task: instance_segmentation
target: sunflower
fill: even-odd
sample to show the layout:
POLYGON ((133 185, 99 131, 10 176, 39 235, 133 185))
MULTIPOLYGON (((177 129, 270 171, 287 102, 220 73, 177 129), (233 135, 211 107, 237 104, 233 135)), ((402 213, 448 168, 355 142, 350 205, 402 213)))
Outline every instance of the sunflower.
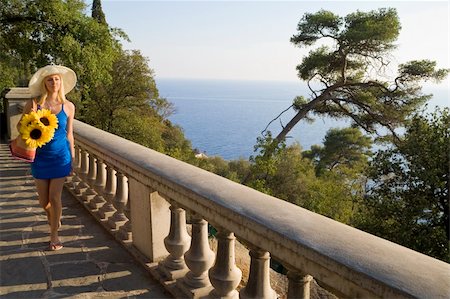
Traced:
POLYGON ((39 110, 36 112, 38 120, 47 128, 53 130, 55 130, 58 126, 58 120, 55 114, 54 114, 48 109, 41 109, 43 110, 39 110))
POLYGON ((54 130, 48 128, 43 125, 40 122, 36 121, 30 124, 23 129, 22 137, 27 145, 34 148, 41 147, 52 139, 53 137, 54 130))
POLYGON ((23 118, 21 119, 20 126, 20 130, 19 128, 20 133, 24 133, 22 132, 30 125, 35 122, 39 120, 37 113, 32 111, 33 112, 27 113, 29 114, 24 114, 23 118))

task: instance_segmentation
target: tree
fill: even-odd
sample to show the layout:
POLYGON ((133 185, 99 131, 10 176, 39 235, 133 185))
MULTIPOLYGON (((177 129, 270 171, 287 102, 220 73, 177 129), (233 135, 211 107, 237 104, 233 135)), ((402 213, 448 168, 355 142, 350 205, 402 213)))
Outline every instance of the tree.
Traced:
POLYGON ((162 137, 165 143, 165 147, 163 152, 177 159, 196 165, 196 160, 192 146, 190 141, 185 138, 182 128, 176 125, 174 125, 168 120, 164 120, 165 127, 163 132, 162 137))
MULTIPOLYGON (((18 68, 14 65, 14 61, 10 60, 1 50, 1 45, 0 47, 0 97, 4 96, 10 87, 15 86, 16 80, 19 76, 18 68)), ((0 101, 0 111, 3 112, 3 101, 0 101)), ((0 44, 2 44, 1 37, 0 38, 0 44)))
POLYGON ((162 132, 166 129, 158 117, 153 117, 141 112, 139 108, 123 109, 120 109, 115 112, 114 117, 111 122, 112 126, 109 132, 145 146, 160 152, 164 152, 164 141, 162 137, 162 132))
POLYGON ((112 80, 106 83, 96 85, 96 89, 91 91, 92 100, 86 103, 86 112, 84 118, 87 122, 104 130, 116 133, 114 127, 114 120, 119 110, 126 109, 131 110, 136 109, 140 110, 141 115, 145 114, 149 116, 158 116, 149 104, 156 101, 159 97, 159 93, 153 76, 154 72, 149 68, 147 59, 137 50, 131 51, 122 51, 113 64, 110 76, 112 80))
MULTIPOLYGON (((84 14, 85 6, 84 2, 79 0, 63 1, 1 0, 0 11, 0 52, 2 56, 1 65, 3 69, 5 65, 15 70, 14 80, 15 86, 26 86, 30 77, 38 68, 51 63, 63 64, 73 69, 77 74, 79 78, 76 90, 80 92, 83 99, 89 99, 89 90, 101 82, 110 80, 110 70, 121 46, 114 36, 123 36, 120 31, 111 30, 106 26, 89 17, 84 14)), ((0 86, 8 84, 12 81, 0 73, 0 86)), ((83 106, 77 103, 78 112, 83 112, 83 106)), ((71 97, 76 103, 79 97, 73 93, 71 97)))
POLYGON ((274 143, 270 142, 270 135, 266 139, 260 138, 259 145, 262 149, 262 154, 251 158, 250 172, 246 177, 246 185, 265 193, 298 205, 315 212, 345 223, 350 223, 353 215, 354 205, 355 200, 352 190, 352 186, 348 184, 347 177, 339 173, 330 171, 319 177, 315 174, 315 169, 314 165, 310 159, 303 157, 301 148, 299 144, 294 144, 290 146, 278 146, 271 148, 274 143), (264 156, 264 151, 273 151, 273 154, 269 156, 264 156))
POLYGON ((442 110, 436 110, 434 114, 429 117, 421 115, 415 115, 407 126, 405 135, 397 146, 379 151, 371 165, 369 173, 370 182, 365 202, 365 208, 361 210, 357 226, 362 229, 442 260, 450 261, 449 249, 450 231, 449 207, 450 167, 450 110, 446 108, 442 110))
POLYGON ((103 11, 101 5, 101 0, 93 0, 92 7, 92 15, 91 13, 92 18, 96 20, 101 24, 107 25, 106 19, 103 11))
POLYGON ((307 83, 311 93, 309 99, 299 95, 291 106, 298 112, 274 139, 274 143, 280 143, 297 123, 311 114, 326 115, 336 118, 348 118, 357 126, 372 134, 376 132, 377 126, 383 126, 395 137, 395 128, 402 124, 408 116, 429 99, 430 95, 422 95, 419 83, 429 79, 440 80, 447 76, 448 70, 436 68, 436 63, 428 60, 417 60, 401 64, 398 68, 398 74, 392 81, 383 81, 382 70, 389 64, 388 53, 395 48, 394 43, 399 36, 400 23, 395 9, 380 9, 375 11, 351 13, 344 18, 338 16, 329 11, 322 10, 314 14, 306 13, 297 26, 298 33, 291 38, 291 42, 300 47, 314 46, 319 41, 328 43, 311 50, 297 67, 299 77, 307 83))
POLYGON ((59 0, 43 1, 21 0, 0 0, 0 25, 2 29, 0 33, 0 88, 15 86, 26 86, 31 74, 38 68, 50 63, 63 64, 73 69, 78 75, 77 87, 70 93, 69 98, 77 107, 77 119, 87 122, 95 126, 159 151, 188 159, 193 155, 190 142, 184 138, 184 134, 180 128, 171 124, 167 119, 174 110, 172 104, 159 96, 152 70, 148 67, 148 60, 137 51, 123 51, 120 39, 127 39, 126 34, 118 28, 109 28, 102 10, 100 1, 94 1, 92 8, 92 17, 85 15, 86 6, 82 0, 63 1, 59 0))
POLYGON ((312 146, 310 150, 303 152, 304 157, 311 159, 316 166, 316 174, 318 175, 322 174, 326 171, 331 171, 339 168, 354 169, 358 172, 366 164, 371 154, 370 149, 372 145, 371 138, 362 134, 360 130, 356 128, 349 128, 337 129, 335 128, 328 131, 324 139, 324 146, 316 145, 312 146))
POLYGON ((160 97, 154 78, 154 72, 148 65, 148 60, 137 50, 122 51, 113 65, 111 82, 97 85, 95 90, 91 91, 92 100, 85 103, 86 109, 84 116, 85 121, 104 130, 183 160, 188 160, 194 157, 190 142, 186 140, 182 131, 179 127, 173 126, 167 118, 174 111, 173 105, 165 99, 160 97))

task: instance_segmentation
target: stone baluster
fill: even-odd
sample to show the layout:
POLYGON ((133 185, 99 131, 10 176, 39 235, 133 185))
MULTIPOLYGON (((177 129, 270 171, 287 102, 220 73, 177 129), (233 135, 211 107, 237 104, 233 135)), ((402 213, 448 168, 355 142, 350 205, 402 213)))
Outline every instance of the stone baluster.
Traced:
POLYGON ((115 210, 113 204, 113 200, 115 196, 116 191, 117 181, 114 168, 108 164, 106 164, 106 167, 107 177, 105 189, 104 196, 103 196, 106 201, 104 205, 99 209, 99 213, 98 213, 102 221, 105 221, 114 214, 115 210))
POLYGON ((127 219, 124 225, 120 227, 119 232, 119 238, 125 242, 132 242, 132 228, 131 207, 131 203, 130 193, 128 192, 127 198, 127 202, 125 206, 123 211, 127 219))
POLYGON ((71 158, 71 167, 72 167, 71 171, 67 177, 66 175, 65 181, 64 183, 67 188, 72 189, 73 189, 73 185, 72 181, 73 179, 76 175, 74 171, 76 171, 73 169, 76 162, 74 157, 73 161, 71 158))
POLYGON ((170 280, 174 280, 184 276, 188 272, 184 259, 184 254, 189 248, 191 237, 188 235, 186 225, 186 214, 184 210, 173 204, 170 207, 171 215, 169 235, 164 240, 164 244, 169 254, 160 264, 160 271, 170 280))
POLYGON ((84 192, 86 191, 89 186, 86 184, 86 180, 88 172, 88 156, 87 152, 83 149, 81 147, 80 160, 81 158, 80 164, 81 162, 80 170, 78 174, 78 176, 81 181, 77 186, 75 190, 76 195, 80 197, 81 197, 84 192))
POLYGON ((250 250, 249 254, 251 258, 249 278, 246 286, 240 292, 240 298, 244 299, 244 298, 248 299, 252 298, 257 299, 262 298, 273 299, 277 298, 276 292, 271 288, 270 283, 270 256, 269 252, 255 248, 250 250))
POLYGON ((75 150, 75 155, 74 168, 73 170, 77 177, 81 169, 81 149, 79 145, 75 144, 74 148, 75 150))
POLYGON ((79 146, 75 144, 75 155, 74 160, 72 163, 73 168, 72 170, 72 174, 73 174, 71 179, 70 184, 68 184, 69 189, 74 190, 76 189, 78 185, 81 181, 78 176, 78 174, 80 170, 80 165, 81 161, 80 156, 80 148, 79 146))
POLYGON ((105 192, 106 178, 107 178, 106 173, 106 166, 103 161, 103 160, 97 157, 96 162, 97 173, 96 180, 94 184, 94 189, 96 193, 95 197, 89 202, 89 205, 91 209, 98 212, 98 208, 99 210, 105 203, 106 202, 103 196, 105 192))
POLYGON ((311 282, 313 278, 311 275, 305 275, 298 272, 289 270, 287 276, 289 281, 287 298, 293 299, 295 298, 306 299, 310 299, 310 294, 311 282))
POLYGON ((239 294, 236 289, 242 277, 242 273, 235 263, 235 237, 233 233, 220 229, 217 235, 218 244, 216 257, 214 266, 209 271, 209 277, 214 289, 210 294, 211 297, 216 298, 238 298, 239 294))
POLYGON ((84 148, 80 147, 80 166, 79 177, 82 181, 86 182, 86 178, 88 173, 89 162, 88 157, 88 153, 84 148))
POLYGON ((208 276, 208 271, 214 263, 214 252, 210 249, 208 241, 208 225, 207 221, 194 214, 192 220, 192 235, 191 246, 184 256, 186 264, 190 270, 186 275, 186 277, 179 281, 180 289, 188 296, 192 298, 200 298, 206 296, 213 290, 208 276))
POLYGON ((127 179, 122 172, 116 171, 117 183, 117 188, 115 196, 113 201, 113 205, 116 210, 112 217, 108 218, 108 224, 110 228, 114 231, 118 231, 120 227, 126 223, 127 219, 124 213, 124 209, 127 203, 128 199, 128 184, 127 179))
POLYGON ((87 182, 91 189, 94 189, 94 187, 97 175, 97 170, 96 163, 97 157, 92 153, 88 153, 89 157, 89 168, 87 176, 87 182))
POLYGON ((87 185, 89 186, 83 194, 82 193, 82 198, 86 205, 88 205, 90 201, 91 200, 95 197, 97 193, 95 192, 94 187, 97 175, 96 158, 94 154, 90 153, 88 153, 89 164, 88 171, 86 178, 87 185))

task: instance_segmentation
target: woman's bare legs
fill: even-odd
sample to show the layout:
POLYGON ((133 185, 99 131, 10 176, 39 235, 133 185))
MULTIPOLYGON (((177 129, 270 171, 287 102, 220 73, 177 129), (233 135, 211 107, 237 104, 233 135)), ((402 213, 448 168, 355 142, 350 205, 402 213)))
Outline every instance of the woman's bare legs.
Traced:
POLYGON ((65 181, 65 177, 61 178, 51 179, 49 185, 49 200, 51 204, 52 209, 51 218, 51 242, 55 243, 59 242, 58 233, 61 221, 62 213, 62 204, 61 199, 63 187, 65 181))
POLYGON ((37 179, 35 180, 39 196, 39 200, 41 207, 43 207, 47 214, 49 220, 50 226, 50 241, 53 245, 59 243, 58 231, 60 224, 62 213, 62 207, 61 198, 63 186, 65 178, 56 178, 47 180, 37 179))
POLYGON ((50 180, 36 179, 35 180, 36 187, 37 189, 39 202, 41 206, 45 211, 46 212, 49 225, 51 225, 51 205, 49 199, 48 193, 49 189, 49 184, 50 180))

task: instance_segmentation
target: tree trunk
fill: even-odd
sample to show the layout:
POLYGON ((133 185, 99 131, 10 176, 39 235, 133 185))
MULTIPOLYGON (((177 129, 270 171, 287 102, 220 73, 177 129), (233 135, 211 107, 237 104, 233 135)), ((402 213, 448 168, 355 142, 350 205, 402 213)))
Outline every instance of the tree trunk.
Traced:
POLYGON ((278 144, 284 140, 287 135, 301 119, 305 118, 305 116, 319 104, 325 100, 328 96, 329 92, 325 92, 320 95, 308 103, 303 106, 300 110, 289 122, 277 136, 274 140, 277 144, 278 144))

